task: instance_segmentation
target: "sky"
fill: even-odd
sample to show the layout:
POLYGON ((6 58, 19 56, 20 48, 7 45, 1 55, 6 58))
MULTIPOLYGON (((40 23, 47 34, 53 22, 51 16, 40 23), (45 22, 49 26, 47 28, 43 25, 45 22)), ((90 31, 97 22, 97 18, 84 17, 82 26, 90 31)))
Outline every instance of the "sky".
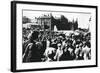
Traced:
POLYGON ((40 11, 30 11, 26 10, 28 11, 24 10, 23 12, 23 16, 25 16, 31 19, 32 20, 34 20, 35 17, 37 17, 41 16, 45 14, 46 15, 50 15, 51 12, 53 16, 54 17, 58 17, 58 18, 62 15, 63 15, 67 18, 68 18, 69 21, 72 21, 77 19, 78 21, 78 27, 81 28, 88 28, 90 23, 89 20, 91 16, 91 14, 90 13, 86 13, 72 12, 54 12, 40 11))

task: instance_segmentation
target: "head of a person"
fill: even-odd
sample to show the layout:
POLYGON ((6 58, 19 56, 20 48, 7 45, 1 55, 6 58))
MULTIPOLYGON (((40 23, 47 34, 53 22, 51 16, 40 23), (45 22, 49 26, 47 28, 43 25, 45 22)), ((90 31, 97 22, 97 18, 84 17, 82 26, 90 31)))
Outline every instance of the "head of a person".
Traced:
POLYGON ((33 31, 29 39, 30 39, 30 42, 32 42, 37 39, 38 39, 39 32, 37 31, 33 31))
POLYGON ((62 44, 60 43, 58 43, 57 46, 59 49, 61 48, 62 44))
POLYGON ((76 48, 79 48, 79 46, 80 45, 76 44, 76 48))
POLYGON ((91 48, 91 43, 89 41, 84 44, 89 48, 91 48))
POLYGON ((52 51, 48 53, 48 58, 49 58, 53 60, 55 55, 55 52, 52 51))

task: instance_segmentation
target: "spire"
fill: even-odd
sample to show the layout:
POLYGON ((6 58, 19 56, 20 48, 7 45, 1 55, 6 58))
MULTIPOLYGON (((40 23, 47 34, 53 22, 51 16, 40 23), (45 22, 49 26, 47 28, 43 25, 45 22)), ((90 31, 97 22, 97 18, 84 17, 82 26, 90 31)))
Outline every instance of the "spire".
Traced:
POLYGON ((89 32, 90 30, 90 29, 91 17, 89 19, 88 30, 89 32))
POLYGON ((91 20, 91 16, 89 19, 89 23, 91 20))

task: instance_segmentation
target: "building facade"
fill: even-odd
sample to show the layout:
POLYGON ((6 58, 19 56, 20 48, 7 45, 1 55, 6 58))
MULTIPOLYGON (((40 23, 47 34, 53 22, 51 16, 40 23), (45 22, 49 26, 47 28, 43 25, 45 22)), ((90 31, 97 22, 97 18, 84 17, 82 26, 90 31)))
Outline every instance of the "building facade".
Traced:
POLYGON ((35 19, 37 20, 37 24, 41 25, 41 27, 43 30, 47 30, 54 31, 54 30, 56 26, 56 30, 60 31, 61 30, 66 30, 64 31, 69 30, 74 30, 78 29, 78 20, 74 21, 74 19, 72 22, 68 21, 68 19, 63 15, 62 14, 60 18, 56 18, 51 15, 53 14, 49 14, 47 15, 43 15, 35 19))

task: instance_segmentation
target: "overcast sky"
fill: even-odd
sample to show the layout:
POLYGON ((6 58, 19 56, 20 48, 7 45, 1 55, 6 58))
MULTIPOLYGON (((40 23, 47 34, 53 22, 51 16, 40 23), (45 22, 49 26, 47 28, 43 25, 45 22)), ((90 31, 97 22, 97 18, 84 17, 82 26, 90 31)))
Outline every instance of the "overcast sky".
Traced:
POLYGON ((52 12, 38 11, 23 11, 23 16, 25 16, 31 19, 35 19, 33 18, 38 17, 44 15, 44 14, 47 15, 51 13, 53 13, 51 14, 55 17, 61 17, 59 16, 63 15, 67 18, 68 18, 69 21, 72 21, 74 18, 74 20, 78 19, 78 27, 84 28, 88 28, 89 25, 89 23, 90 25, 89 20, 91 16, 91 14, 87 13, 88 14, 84 13, 79 13, 75 12, 77 13, 71 12, 73 13, 65 12, 52 12))

